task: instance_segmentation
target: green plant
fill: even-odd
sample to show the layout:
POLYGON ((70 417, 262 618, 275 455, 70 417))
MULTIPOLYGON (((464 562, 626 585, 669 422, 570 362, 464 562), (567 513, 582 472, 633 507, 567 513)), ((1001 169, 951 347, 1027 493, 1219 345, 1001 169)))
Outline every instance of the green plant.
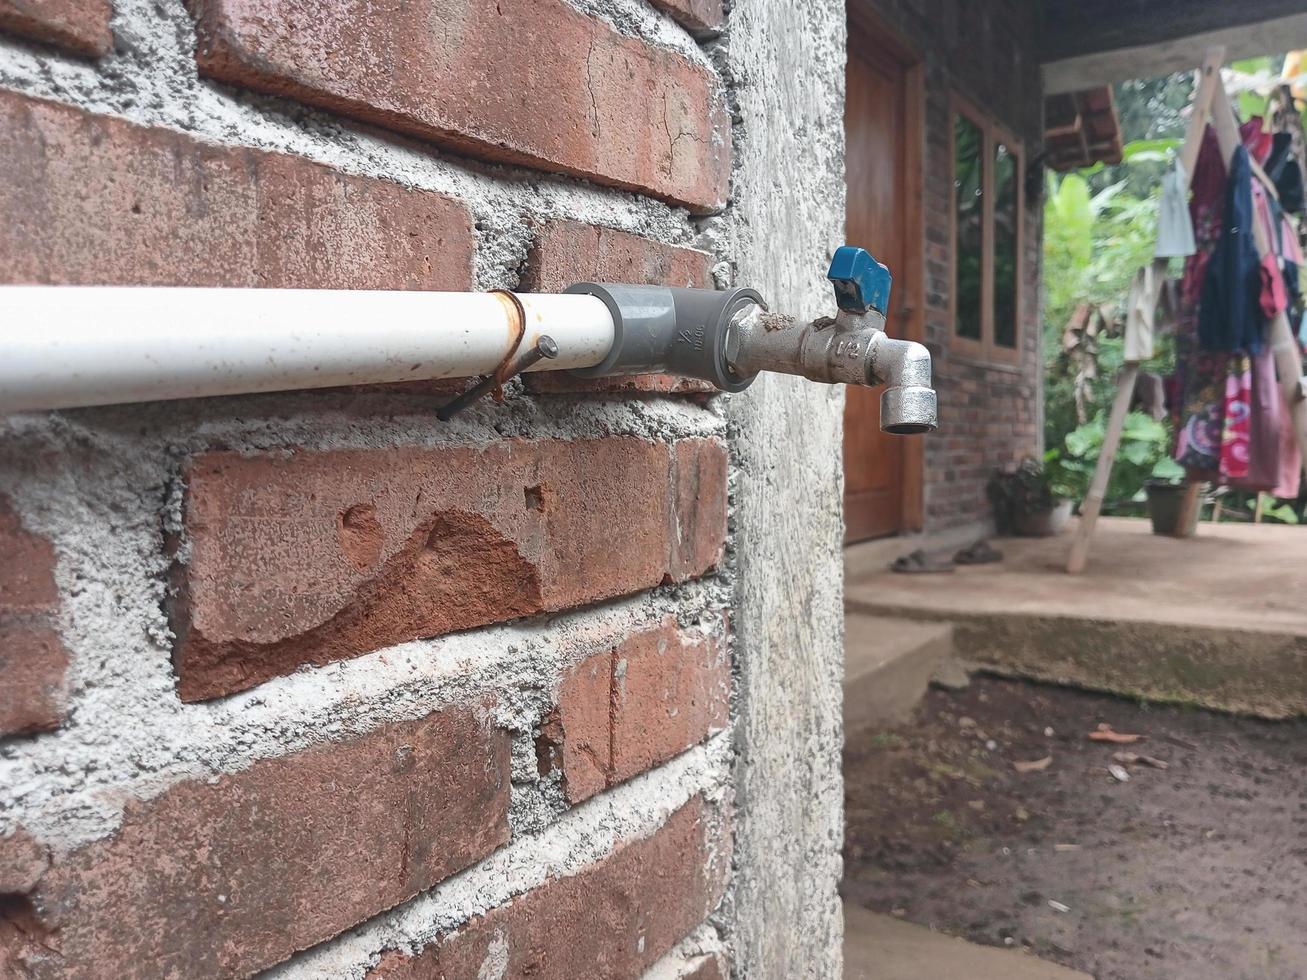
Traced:
POLYGON ((1284 60, 1283 55, 1255 57, 1231 63, 1227 87, 1235 92, 1236 103, 1241 118, 1245 120, 1267 113, 1269 92, 1277 85, 1284 60))
MULTIPOLYGON (((1277 502, 1271 501, 1263 504, 1262 513, 1263 521, 1297 525, 1301 522, 1299 516, 1291 502, 1277 502)), ((1258 502, 1255 494, 1244 502, 1245 508, 1254 513, 1258 502)))
MULTIPOLYGON (((1074 173, 1058 178, 1050 176, 1046 203, 1043 277, 1045 301, 1044 343, 1045 359, 1045 444, 1059 447, 1066 435, 1080 423, 1076 404, 1102 407, 1110 402, 1123 356, 1119 316, 1132 279, 1138 270, 1152 260, 1156 230, 1156 198, 1137 199, 1127 194, 1120 181, 1092 194, 1084 177, 1074 173), (1067 327, 1077 309, 1085 305, 1105 311, 1111 329, 1095 337, 1097 367, 1087 393, 1081 388, 1084 366, 1074 350, 1067 348, 1067 327)), ((1172 338, 1163 332, 1157 338, 1157 356, 1142 369, 1167 374, 1172 360, 1172 338)))
MULTIPOLYGON (((1122 83, 1116 87, 1117 107, 1125 142, 1122 164, 1095 166, 1062 176, 1048 175, 1045 205, 1044 265, 1045 444, 1057 452, 1050 462, 1050 478, 1060 493, 1082 499, 1097 457, 1067 453, 1066 440, 1083 423, 1101 431, 1123 359, 1122 305, 1136 271, 1152 260, 1156 236, 1157 195, 1161 177, 1170 166, 1185 131, 1184 107, 1190 103, 1193 73, 1185 72, 1160 78, 1122 83), (1066 329, 1079 306, 1101 311, 1106 327, 1087 340, 1066 329)), ((1158 331, 1155 358, 1141 366, 1144 371, 1166 374, 1173 372, 1173 340, 1167 332, 1158 331)), ((1123 493, 1118 476, 1111 491, 1123 493)), ((1142 485, 1131 476, 1126 482, 1137 488, 1142 485)))
POLYGON ((1060 495, 1056 493, 1042 464, 1034 458, 1027 458, 1013 471, 996 471, 991 477, 987 485, 987 493, 999 534, 1010 534, 1015 528, 1019 517, 1024 514, 1034 514, 1052 510, 1059 502, 1060 495))
MULTIPOLYGON (((1149 480, 1177 481, 1184 476, 1184 469, 1169 456, 1171 436, 1167 425, 1145 414, 1136 412, 1127 415, 1105 498, 1110 503, 1142 500, 1145 486, 1149 480)), ((1052 447, 1045 454, 1045 467, 1052 493, 1081 502, 1087 494, 1101 451, 1106 429, 1106 413, 1101 411, 1088 422, 1067 433, 1060 447, 1052 447)))

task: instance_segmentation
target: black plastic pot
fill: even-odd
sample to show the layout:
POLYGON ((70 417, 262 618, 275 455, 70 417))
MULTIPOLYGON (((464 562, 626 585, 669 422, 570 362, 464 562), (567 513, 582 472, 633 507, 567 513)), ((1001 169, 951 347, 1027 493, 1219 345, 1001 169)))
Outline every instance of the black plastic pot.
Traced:
POLYGON ((1195 535, 1201 507, 1195 507, 1185 527, 1180 527, 1181 510, 1188 488, 1183 484, 1176 484, 1160 481, 1150 481, 1146 486, 1147 507, 1154 534, 1185 538, 1195 535))

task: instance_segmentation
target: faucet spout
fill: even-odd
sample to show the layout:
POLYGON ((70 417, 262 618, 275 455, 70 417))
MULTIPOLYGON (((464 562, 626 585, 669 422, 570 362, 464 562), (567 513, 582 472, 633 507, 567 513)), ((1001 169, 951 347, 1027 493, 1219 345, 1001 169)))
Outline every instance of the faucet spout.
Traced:
POLYGON ((868 360, 869 372, 868 385, 883 384, 887 386, 881 395, 880 424, 883 431, 895 434, 918 434, 934 430, 938 426, 937 397, 932 387, 932 367, 930 352, 920 343, 892 338, 878 330, 874 335, 868 360))
POLYGON ((921 343, 890 338, 883 330, 884 317, 874 310, 859 314, 842 311, 834 318, 826 317, 806 322, 753 305, 740 309, 729 324, 725 352, 730 369, 746 376, 764 370, 795 374, 818 382, 854 384, 870 387, 888 385, 881 397, 881 429, 891 434, 920 434, 937 428, 937 400, 932 385, 931 355, 921 343))

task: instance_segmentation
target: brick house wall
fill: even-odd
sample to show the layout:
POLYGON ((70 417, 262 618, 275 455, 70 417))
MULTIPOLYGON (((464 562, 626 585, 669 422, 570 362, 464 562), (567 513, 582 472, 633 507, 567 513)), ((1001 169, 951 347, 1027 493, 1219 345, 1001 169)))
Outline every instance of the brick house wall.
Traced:
POLYGON ((865 8, 921 58, 925 69, 926 126, 924 204, 926 231, 926 341, 933 357, 941 427, 925 441, 925 524, 928 532, 986 521, 990 515, 984 487, 993 471, 1042 454, 1040 267, 1043 200, 1025 196, 1022 301, 1019 364, 986 364, 949 349, 953 328, 950 307, 952 289, 950 96, 960 94, 1023 142, 1026 167, 1038 158, 1042 141, 1042 86, 1037 46, 1040 27, 1040 6, 1018 0, 1005 0, 980 6, 959 0, 865 0, 865 8))
MULTIPOLYGON (((654 377, 599 383, 540 377, 441 425, 433 410, 458 385, 418 383, 15 416, 0 420, 0 975, 26 977, 249 976, 271 969, 283 977, 690 977, 834 975, 839 966, 839 392, 772 378, 742 396, 712 398, 701 385, 654 377), (806 611, 776 622, 779 595, 806 611), (775 460, 777 432, 796 448, 775 460)), ((715 0, 513 0, 421 4, 256 0, 65 0, 0 3, 0 282, 414 289, 554 288, 582 278, 723 286, 746 280, 784 307, 816 315, 827 301, 822 276, 842 224, 841 4, 820 0, 798 7, 740 0, 728 22, 715 0), (818 64, 802 87, 763 86, 797 44, 818 64)))

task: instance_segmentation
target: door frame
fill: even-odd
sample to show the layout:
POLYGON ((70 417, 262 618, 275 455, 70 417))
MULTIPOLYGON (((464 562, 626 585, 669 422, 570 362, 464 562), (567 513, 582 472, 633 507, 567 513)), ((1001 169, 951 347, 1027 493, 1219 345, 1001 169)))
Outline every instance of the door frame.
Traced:
MULTIPOLYGON (((926 71, 923 56, 868 8, 868 0, 847 0, 848 45, 893 61, 903 73, 905 93, 903 116, 906 130, 901 144, 904 197, 904 266, 901 277, 891 270, 894 279, 912 284, 905 297, 903 288, 892 289, 893 299, 889 313, 904 339, 925 341, 926 269, 926 232, 924 198, 926 147, 926 71)), ((905 437, 901 483, 901 533, 922 530, 924 522, 924 437, 905 437)))

